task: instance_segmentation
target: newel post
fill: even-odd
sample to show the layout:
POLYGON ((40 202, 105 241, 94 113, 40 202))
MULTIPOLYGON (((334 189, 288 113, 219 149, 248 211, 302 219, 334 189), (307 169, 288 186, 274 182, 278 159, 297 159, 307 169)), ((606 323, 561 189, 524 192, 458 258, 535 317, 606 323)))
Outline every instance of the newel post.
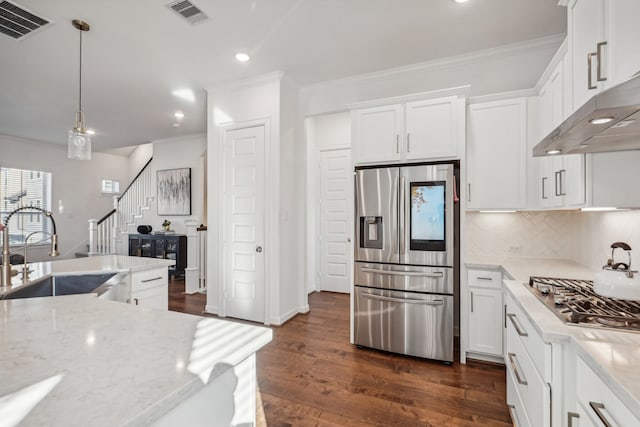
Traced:
POLYGON ((89 219, 89 251, 88 255, 91 256, 97 254, 97 239, 98 219, 89 219))

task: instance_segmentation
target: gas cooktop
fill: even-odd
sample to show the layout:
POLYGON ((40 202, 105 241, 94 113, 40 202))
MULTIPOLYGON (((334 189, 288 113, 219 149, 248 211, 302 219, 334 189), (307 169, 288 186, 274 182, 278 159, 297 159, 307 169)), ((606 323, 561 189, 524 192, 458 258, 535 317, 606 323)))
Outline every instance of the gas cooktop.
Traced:
POLYGON ((573 325, 640 332, 640 303, 632 301, 626 301, 600 296, 593 291, 593 282, 585 280, 564 279, 540 277, 530 277, 529 283, 524 284, 541 301, 568 325, 573 325))

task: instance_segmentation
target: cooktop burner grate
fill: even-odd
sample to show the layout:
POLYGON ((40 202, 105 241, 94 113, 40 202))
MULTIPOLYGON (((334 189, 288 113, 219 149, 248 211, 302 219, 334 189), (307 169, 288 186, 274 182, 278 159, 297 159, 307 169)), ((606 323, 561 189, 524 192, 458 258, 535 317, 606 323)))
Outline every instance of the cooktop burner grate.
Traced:
POLYGON ((530 277, 528 286, 531 291, 560 318, 567 323, 611 329, 622 329, 640 332, 640 303, 632 301, 626 301, 600 296, 593 291, 593 282, 586 280, 565 279, 542 277, 530 277))

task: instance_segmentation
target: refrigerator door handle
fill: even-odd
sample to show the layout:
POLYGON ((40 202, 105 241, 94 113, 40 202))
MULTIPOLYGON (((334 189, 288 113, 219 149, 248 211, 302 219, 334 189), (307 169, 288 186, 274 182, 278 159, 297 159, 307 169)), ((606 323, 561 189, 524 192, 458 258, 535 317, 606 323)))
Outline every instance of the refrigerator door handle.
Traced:
POLYGON ((426 300, 414 299, 396 298, 377 295, 365 292, 361 293, 365 298, 383 301, 403 303, 410 304, 416 304, 434 306, 440 306, 444 305, 444 300, 426 300))
MULTIPOLYGON (((400 180, 400 196, 399 211, 398 216, 399 214, 400 229, 399 241, 400 249, 400 256, 405 254, 406 227, 405 219, 406 201, 406 190, 405 185, 406 177, 403 175, 401 175, 400 180)), ((400 261, 402 263, 405 261, 401 258, 400 261)))
POLYGON ((406 271, 399 271, 383 270, 371 268, 364 267, 360 269, 363 272, 380 274, 387 275, 400 276, 423 277, 440 278, 444 277, 444 272, 428 272, 406 271))

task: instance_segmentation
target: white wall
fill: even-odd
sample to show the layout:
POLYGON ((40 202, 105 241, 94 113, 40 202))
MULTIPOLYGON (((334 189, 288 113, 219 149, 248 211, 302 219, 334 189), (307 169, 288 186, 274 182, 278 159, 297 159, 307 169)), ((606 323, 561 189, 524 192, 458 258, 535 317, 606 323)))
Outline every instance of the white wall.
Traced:
MULTIPOLYGON (((107 178, 126 183, 128 178, 128 158, 118 155, 93 152, 91 161, 67 160, 67 148, 65 144, 51 144, 0 135, 0 165, 6 167, 46 171, 52 173, 52 209, 59 237, 59 248, 62 258, 73 258, 76 251, 85 251, 88 240, 88 220, 94 218, 98 219, 105 215, 113 206, 112 196, 101 196, 101 180, 107 178), (58 211, 60 201, 64 207, 63 212, 58 211)), ((47 260, 46 251, 33 250, 28 257, 32 261, 47 260)))
MULTIPOLYGON (((167 218, 171 223, 171 229, 175 230, 177 234, 186 234, 187 231, 185 221, 194 221, 199 224, 203 222, 204 200, 204 172, 201 158, 206 150, 206 136, 202 134, 154 141, 152 145, 153 160, 151 164, 152 170, 152 194, 156 196, 156 181, 155 177, 158 170, 182 168, 191 168, 191 215, 169 216, 157 214, 157 199, 152 202, 149 210, 145 212, 143 218, 138 224, 150 224, 154 230, 160 230, 162 222, 167 218)), ((135 173, 147 162, 141 156, 142 164, 135 173)), ((145 157, 149 150, 145 148, 145 157)))
POLYGON ((564 36, 555 36, 547 38, 459 56, 441 59, 429 62, 327 82, 305 87, 301 91, 301 105, 305 116, 345 110, 349 104, 366 101, 467 85, 471 85, 470 97, 533 88, 550 60, 562 42, 564 36))
POLYGON ((128 160, 128 168, 129 172, 128 181, 121 183, 122 188, 123 192, 126 187, 136 176, 153 155, 153 143, 147 143, 136 146, 133 152, 129 155, 128 160))
POLYGON ((217 313, 221 311, 222 270, 219 227, 212 224, 220 224, 223 219, 219 209, 213 209, 223 205, 220 190, 223 161, 219 152, 224 130, 265 123, 267 132, 265 143, 269 166, 266 172, 265 185, 268 193, 265 199, 265 261, 266 267, 266 321, 279 325, 296 313, 308 310, 304 290, 304 231, 301 222, 304 217, 304 202, 297 192, 304 187, 304 175, 303 170, 304 146, 300 143, 299 124, 301 120, 297 103, 298 96, 296 88, 279 73, 273 73, 262 77, 208 90, 208 151, 207 162, 209 169, 207 180, 209 208, 208 213, 208 274, 207 311, 217 313))

